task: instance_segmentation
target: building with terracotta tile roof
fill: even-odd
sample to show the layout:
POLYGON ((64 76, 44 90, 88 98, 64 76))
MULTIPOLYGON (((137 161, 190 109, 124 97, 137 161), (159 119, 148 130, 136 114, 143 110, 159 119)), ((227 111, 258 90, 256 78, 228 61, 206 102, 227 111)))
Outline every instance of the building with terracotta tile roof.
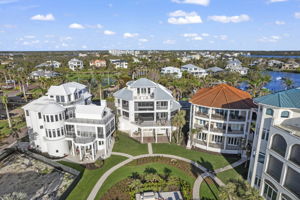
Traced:
POLYGON ((253 102, 250 94, 246 92, 225 84, 220 84, 209 88, 203 88, 197 91, 194 96, 190 99, 191 107, 191 113, 190 130, 195 129, 200 131, 194 137, 191 142, 192 146, 209 151, 222 153, 235 154, 243 153, 241 149, 252 140, 253 136, 250 132, 250 129, 252 120, 252 116, 256 106, 253 102))

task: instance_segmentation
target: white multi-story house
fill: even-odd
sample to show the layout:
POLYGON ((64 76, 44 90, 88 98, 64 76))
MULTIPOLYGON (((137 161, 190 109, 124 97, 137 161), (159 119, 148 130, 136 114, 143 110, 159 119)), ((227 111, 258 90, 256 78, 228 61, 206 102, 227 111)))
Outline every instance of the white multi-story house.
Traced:
POLYGON ((187 71, 189 73, 193 74, 195 76, 200 77, 204 77, 208 75, 207 71, 204 69, 196 66, 192 64, 188 64, 186 65, 185 65, 181 67, 181 71, 187 71))
POLYGON ((93 161, 100 157, 107 158, 112 147, 112 135, 115 129, 115 120, 114 115, 106 105, 105 101, 101 101, 101 106, 91 104, 91 95, 88 91, 87 87, 81 84, 74 82, 70 82, 57 86, 51 86, 48 91, 47 95, 33 101, 23 107, 25 114, 27 126, 29 129, 30 147, 32 148, 55 157, 69 156, 79 162, 83 161, 86 162, 93 161))
POLYGON ((117 59, 110 59, 110 62, 117 68, 122 68, 127 69, 128 67, 128 62, 123 60, 117 59))
POLYGON ((69 68, 74 71, 77 70, 79 70, 83 68, 83 61, 82 61, 78 59, 74 58, 72 59, 68 62, 68 64, 69 68))
POLYGON ((253 143, 251 159, 249 168, 248 179, 252 186, 257 188, 265 199, 270 200, 300 200, 300 100, 300 88, 296 88, 294 89, 288 90, 256 98, 254 102, 258 104, 258 110, 254 141, 253 143))
POLYGON ((135 81, 126 82, 128 86, 114 93, 116 107, 118 111, 119 119, 119 130, 129 133, 130 136, 142 142, 166 142, 171 141, 172 133, 176 128, 171 125, 172 116, 174 116, 181 107, 179 103, 174 99, 170 91, 163 86, 145 78, 142 78, 135 81))
POLYGON ((242 63, 237 59, 232 59, 234 60, 230 60, 228 61, 225 69, 226 69, 232 72, 236 72, 242 75, 247 75, 248 73, 249 68, 245 67, 242 67, 242 63))
POLYGON ((47 78, 51 78, 56 77, 61 75, 57 72, 50 71, 46 70, 39 69, 39 70, 31 72, 30 77, 30 78, 34 79, 38 79, 42 77, 47 78))
POLYGON ((36 68, 45 67, 59 68, 61 65, 61 63, 57 61, 53 61, 49 60, 51 61, 47 61, 36 66, 36 68))
POLYGON ((216 74, 224 72, 224 69, 223 69, 219 67, 213 67, 206 69, 209 74, 216 74))
POLYGON ((198 148, 213 152, 233 154, 243 154, 242 149, 249 143, 251 143, 253 137, 250 133, 250 127, 252 120, 253 110, 256 106, 252 101, 250 94, 226 84, 220 84, 213 87, 199 89, 190 101, 191 105, 190 119, 190 130, 194 129, 200 131, 194 137, 190 144, 198 148))
POLYGON ((182 77, 182 73, 180 69, 172 66, 167 66, 169 67, 165 67, 161 69, 161 74, 169 75, 173 75, 177 78, 181 78, 182 77))

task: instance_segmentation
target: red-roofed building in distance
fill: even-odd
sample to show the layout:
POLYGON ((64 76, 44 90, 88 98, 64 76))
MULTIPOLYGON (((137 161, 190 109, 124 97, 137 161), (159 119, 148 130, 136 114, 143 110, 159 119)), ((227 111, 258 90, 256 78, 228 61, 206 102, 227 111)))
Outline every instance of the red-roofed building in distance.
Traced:
POLYGON ((99 59, 91 61, 90 62, 90 66, 99 67, 106 67, 106 61, 104 60, 97 60, 99 59))
POLYGON ((205 150, 214 152, 232 154, 242 154, 244 149, 252 140, 253 136, 250 132, 251 125, 253 114, 255 111, 256 106, 253 102, 250 94, 246 92, 225 84, 220 84, 209 88, 203 88, 197 91, 190 100, 191 106, 190 130, 194 129, 198 132, 192 136, 193 138, 189 145, 205 150))

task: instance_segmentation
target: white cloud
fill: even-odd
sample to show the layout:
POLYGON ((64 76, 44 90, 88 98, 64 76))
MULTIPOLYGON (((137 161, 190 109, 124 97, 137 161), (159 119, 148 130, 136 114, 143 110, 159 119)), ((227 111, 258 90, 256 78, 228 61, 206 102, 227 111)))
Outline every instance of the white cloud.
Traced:
POLYGON ((5 31, 4 30, 0 30, 0 33, 4 33, 5 31))
POLYGON ((75 23, 73 23, 69 25, 69 28, 74 29, 84 29, 85 27, 81 24, 75 23))
POLYGON ((138 42, 144 42, 142 43, 147 42, 148 42, 148 39, 142 38, 138 40, 140 41, 138 42))
POLYGON ((116 33, 112 31, 108 30, 105 30, 103 33, 106 35, 115 35, 116 33))
POLYGON ((272 35, 274 36, 265 36, 259 39, 258 40, 258 41, 263 42, 269 42, 274 43, 279 41, 277 40, 279 40, 283 37, 276 35, 272 35))
POLYGON ((0 0, 0 4, 6 4, 18 2, 18 0, 0 0))
POLYGON ((284 25, 285 23, 285 21, 277 20, 275 22, 276 25, 284 25))
POLYGON ((125 38, 133 38, 138 36, 140 34, 136 33, 127 33, 129 32, 123 34, 124 39, 125 38))
POLYGON ((296 12, 295 11, 294 16, 296 19, 300 19, 300 12, 296 12))
POLYGON ((28 45, 32 45, 40 43, 40 41, 38 40, 35 40, 31 41, 25 41, 21 44, 27 46, 28 45))
POLYGON ((31 39, 35 38, 35 36, 33 35, 27 35, 25 36, 24 37, 24 38, 31 39))
POLYGON ((222 40, 227 40, 228 38, 228 36, 226 35, 215 35, 214 38, 222 40))
POLYGON ((192 40, 202 40, 204 39, 200 36, 199 36, 192 38, 192 40))
POLYGON ((162 42, 165 44, 175 44, 176 41, 174 40, 166 40, 162 42))
POLYGON ((172 2, 184 4, 193 4, 205 6, 208 6, 210 2, 210 0, 171 0, 172 2))
POLYGON ((214 21, 224 23, 236 23, 248 21, 250 20, 250 17, 248 15, 244 14, 237 16, 209 16, 208 19, 214 21))
POLYGON ((82 45, 81 48, 83 49, 87 49, 87 45, 82 45))
POLYGON ((176 11, 169 13, 168 23, 169 22, 171 24, 189 24, 202 23, 202 20, 200 16, 195 12, 187 12, 180 10, 176 10, 176 11))
POLYGON ((50 14, 45 15, 39 14, 31 17, 31 20, 46 21, 54 21, 55 20, 55 16, 54 18, 53 14, 50 13, 50 14))
POLYGON ((183 37, 195 37, 199 35, 196 33, 185 33, 184 32, 183 37))
POLYGON ((208 37, 211 36, 207 33, 202 33, 201 35, 204 37, 208 37))
POLYGON ((100 24, 95 24, 97 25, 85 25, 85 27, 90 28, 96 29, 100 29, 104 27, 100 24))
POLYGON ((269 0, 269 3, 284 2, 289 1, 287 0, 269 0))

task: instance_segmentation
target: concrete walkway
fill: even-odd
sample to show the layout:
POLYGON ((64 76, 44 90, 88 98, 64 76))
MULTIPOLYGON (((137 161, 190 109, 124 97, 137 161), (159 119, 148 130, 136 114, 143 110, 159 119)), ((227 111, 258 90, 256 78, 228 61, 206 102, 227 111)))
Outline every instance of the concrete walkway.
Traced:
POLYGON ((152 144, 150 143, 148 143, 148 153, 152 155, 153 153, 152 144))
POLYGON ((232 169, 244 163, 245 161, 246 163, 247 158, 241 158, 241 159, 233 163, 222 168, 217 169, 216 168, 215 173, 218 173, 232 169))
MULTIPOLYGON (((120 168, 134 160, 142 158, 151 157, 163 157, 180 160, 191 164, 202 171, 206 173, 199 175, 194 184, 193 189, 193 199, 200 199, 199 190, 200 192, 200 186, 204 178, 208 176, 212 178, 217 184, 221 186, 225 185, 221 180, 212 174, 206 171, 209 171, 204 167, 196 162, 193 161, 186 158, 168 154, 153 154, 152 149, 152 145, 148 145, 148 150, 149 154, 144 154, 136 156, 132 156, 128 154, 119 152, 112 152, 112 155, 118 155, 123 156, 128 158, 128 159, 114 166, 104 173, 97 182, 96 184, 90 193, 87 199, 88 200, 93 200, 95 199, 98 192, 104 183, 107 178, 115 171, 120 168)), ((242 159, 230 165, 226 166, 226 167, 215 170, 215 172, 219 173, 233 168, 245 162, 246 160, 247 159, 242 159)))

